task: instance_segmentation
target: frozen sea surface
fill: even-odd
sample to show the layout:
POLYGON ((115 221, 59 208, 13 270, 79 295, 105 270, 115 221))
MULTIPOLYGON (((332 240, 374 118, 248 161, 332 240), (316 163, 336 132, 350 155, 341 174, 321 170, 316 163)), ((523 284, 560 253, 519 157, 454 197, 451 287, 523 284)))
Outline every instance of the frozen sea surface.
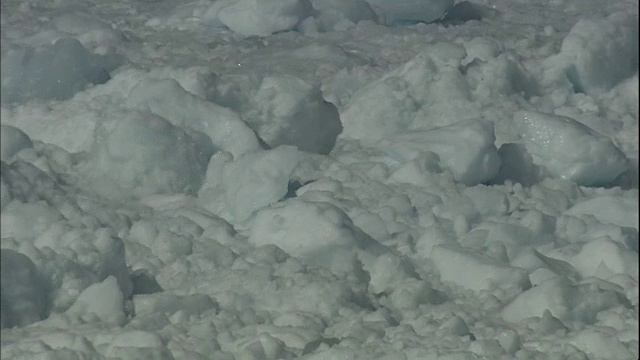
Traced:
POLYGON ((308 359, 319 360, 558 359, 638 359, 638 1, 554 0, 339 0, 55 1, 2 1, 0 14, 1 54, 1 355, 3 359, 308 359))

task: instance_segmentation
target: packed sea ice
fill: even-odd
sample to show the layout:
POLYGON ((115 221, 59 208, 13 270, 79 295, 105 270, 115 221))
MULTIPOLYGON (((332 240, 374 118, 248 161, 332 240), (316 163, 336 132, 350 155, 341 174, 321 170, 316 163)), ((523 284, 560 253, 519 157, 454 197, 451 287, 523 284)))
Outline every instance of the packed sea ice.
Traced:
POLYGON ((427 360, 490 359, 619 360, 639 358, 638 182, 638 2, 633 0, 302 0, 6 1, 1 4, 1 252, 1 359, 189 359, 427 360))

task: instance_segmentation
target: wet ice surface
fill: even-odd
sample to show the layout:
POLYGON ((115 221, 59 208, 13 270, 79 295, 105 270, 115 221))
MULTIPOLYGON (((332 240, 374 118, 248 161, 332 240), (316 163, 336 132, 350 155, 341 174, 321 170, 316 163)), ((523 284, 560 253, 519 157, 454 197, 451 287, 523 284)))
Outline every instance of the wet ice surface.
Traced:
POLYGON ((146 359, 633 359, 638 358, 638 3, 627 1, 440 1, 227 0, 190 2, 78 2, 71 0, 54 3, 2 2, 1 222, 2 226, 2 358, 99 359, 146 359))

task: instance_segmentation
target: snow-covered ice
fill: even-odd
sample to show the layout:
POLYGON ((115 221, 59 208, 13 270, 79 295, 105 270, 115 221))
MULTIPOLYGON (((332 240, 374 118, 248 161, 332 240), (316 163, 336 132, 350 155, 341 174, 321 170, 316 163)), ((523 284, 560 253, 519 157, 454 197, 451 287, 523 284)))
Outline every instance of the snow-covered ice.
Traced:
POLYGON ((551 67, 554 72, 561 70, 565 72, 566 79, 572 84, 576 92, 599 93, 609 90, 638 71, 638 20, 631 14, 619 12, 600 19, 585 18, 577 22, 562 42, 561 51, 555 56, 549 58, 546 65, 551 67))
MULTIPOLYGON (((319 87, 298 77, 288 75, 259 77, 247 75, 228 78, 216 77, 210 79, 207 94, 209 100, 222 104, 236 111, 266 144, 270 147, 282 145, 293 145, 304 151, 326 154, 333 149, 337 136, 343 131, 339 115, 335 106, 325 100, 319 87)), ((233 143, 242 143, 242 141, 232 140, 233 143)))
POLYGON ((388 155, 390 159, 402 163, 410 162, 428 152, 438 155, 439 166, 452 172, 456 180, 467 185, 473 185, 487 181, 493 178, 499 170, 501 163, 495 144, 493 123, 482 119, 475 120, 465 120, 451 125, 430 130, 419 130, 397 133, 379 140, 376 146, 388 155), (467 145, 462 149, 457 148, 461 142, 467 145))
POLYGON ((68 37, 56 40, 53 44, 46 44, 35 48, 29 47, 18 47, 9 50, 5 53, 3 48, 2 65, 2 101, 23 101, 35 98, 64 100, 69 98, 90 84, 102 84, 109 80, 108 71, 113 70, 114 64, 109 64, 108 60, 99 55, 90 53, 78 39, 68 37))
POLYGON ((638 3, 633 1, 563 0, 309 0, 83 1, 67 0, 49 3, 4 1, 0 13, 2 67, 0 115, 1 355, 2 359, 324 359, 552 359, 621 360, 638 358, 638 248, 638 3))
POLYGON ((418 22, 416 21, 430 22, 441 18, 453 7, 454 0, 429 0, 425 1, 407 0, 392 1, 382 0, 367 0, 367 2, 380 12, 386 24, 392 24, 400 22, 418 22))
POLYGON ((249 35, 266 36, 278 32, 291 30, 304 19, 311 15, 312 7, 308 0, 269 0, 265 1, 253 0, 224 0, 214 4, 208 12, 216 14, 220 22, 235 32, 245 35, 249 35))
POLYGON ((609 138, 602 136, 588 127, 570 118, 527 111, 519 111, 514 114, 514 123, 520 135, 527 150, 533 158, 533 163, 546 169, 559 178, 572 180, 581 185, 604 185, 613 181, 628 168, 627 161, 624 154, 615 146, 609 138))

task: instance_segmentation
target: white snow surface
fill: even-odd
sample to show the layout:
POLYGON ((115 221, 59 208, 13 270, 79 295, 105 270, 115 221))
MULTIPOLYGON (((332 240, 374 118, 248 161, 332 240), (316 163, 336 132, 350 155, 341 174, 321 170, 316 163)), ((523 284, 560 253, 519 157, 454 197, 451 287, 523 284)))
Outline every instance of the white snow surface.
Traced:
POLYGON ((590 18, 582 19, 575 24, 567 36, 563 40, 560 53, 546 61, 548 65, 555 63, 554 71, 561 69, 565 72, 566 77, 572 84, 575 90, 591 94, 607 91, 636 72, 638 67, 638 23, 636 18, 631 14, 623 12, 616 12, 604 18, 590 18))
MULTIPOLYGON (((327 154, 333 149, 337 136, 343 131, 338 111, 335 106, 325 100, 319 87, 298 77, 289 75, 269 76, 262 77, 253 75, 241 76, 234 75, 228 78, 215 77, 210 80, 207 96, 211 101, 218 102, 236 111, 269 147, 276 147, 280 145, 293 145, 304 151, 327 154)), ((243 143, 231 139, 231 143, 243 143)))
POLYGON ((210 10, 211 13, 215 12, 220 22, 235 32, 245 35, 263 36, 267 36, 274 33, 293 29, 297 25, 304 19, 311 15, 312 7, 308 0, 268 0, 264 1, 256 0, 221 0, 218 4, 214 4, 210 10))
POLYGON ((638 3, 626 0, 469 0, 302 0, 92 1, 64 0, 45 4, 34 1, 3 1, 0 16, 2 70, 0 114, 1 358, 6 359, 368 359, 597 359, 638 359, 638 158, 638 3))
POLYGON ((554 175, 562 179, 569 179, 581 185, 602 185, 611 182, 618 176, 628 169, 627 161, 624 155, 612 142, 609 138, 602 136, 588 127, 570 118, 528 111, 519 111, 514 114, 514 123, 520 135, 527 150, 532 156, 534 164, 544 167, 554 175))

